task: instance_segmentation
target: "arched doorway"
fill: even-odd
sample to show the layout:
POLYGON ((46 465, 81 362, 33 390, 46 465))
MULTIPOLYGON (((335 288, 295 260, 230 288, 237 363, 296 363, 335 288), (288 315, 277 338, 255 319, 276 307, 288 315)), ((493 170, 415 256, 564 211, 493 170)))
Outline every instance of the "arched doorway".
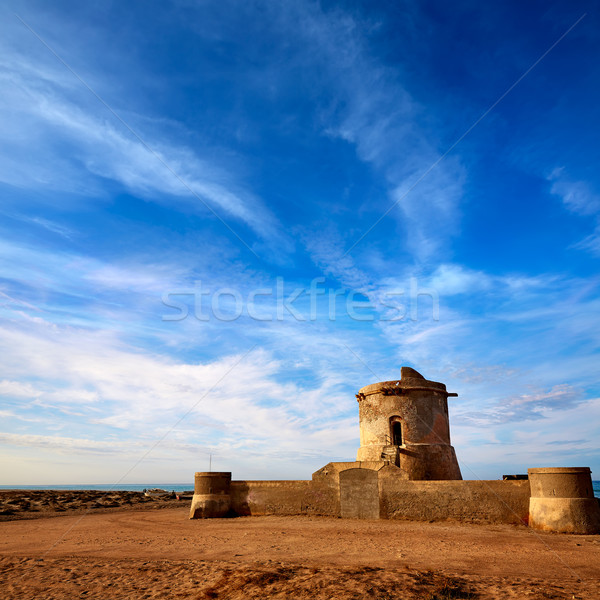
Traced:
POLYGON ((392 445, 397 446, 402 446, 404 443, 403 438, 403 434, 402 421, 400 417, 396 416, 390 418, 390 436, 392 445))

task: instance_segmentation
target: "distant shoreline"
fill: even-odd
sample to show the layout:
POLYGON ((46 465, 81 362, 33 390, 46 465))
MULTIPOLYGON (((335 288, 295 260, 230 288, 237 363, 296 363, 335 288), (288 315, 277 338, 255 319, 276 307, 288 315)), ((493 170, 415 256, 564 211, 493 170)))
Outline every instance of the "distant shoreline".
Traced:
POLYGON ((190 493, 185 495, 171 490, 164 494, 153 494, 148 496, 141 490, 101 490, 63 489, 59 490, 51 489, 0 489, 0 521, 7 521, 71 515, 120 510, 133 510, 178 507, 190 501, 191 497, 190 493))
POLYGON ((159 488, 170 492, 175 491, 176 493, 194 489, 194 481, 186 483, 154 483, 132 484, 96 484, 92 483, 86 484, 70 484, 26 485, 0 485, 0 491, 100 491, 105 492, 116 491, 125 491, 142 492, 147 489, 159 488))

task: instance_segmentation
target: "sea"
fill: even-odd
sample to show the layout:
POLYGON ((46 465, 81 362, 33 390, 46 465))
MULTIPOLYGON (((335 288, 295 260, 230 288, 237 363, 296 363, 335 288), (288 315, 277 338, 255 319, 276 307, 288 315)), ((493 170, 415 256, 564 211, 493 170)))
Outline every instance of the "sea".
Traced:
MULTIPOLYGON (((0 489, 41 490, 86 490, 109 491, 143 491, 147 489, 158 488, 170 491, 180 492, 194 490, 194 481, 185 483, 155 483, 133 484, 92 484, 70 485, 0 485, 0 489)), ((600 481, 593 481, 593 488, 595 497, 600 498, 600 481)))
POLYGON ((55 490, 59 491, 76 490, 113 491, 143 491, 155 488, 163 489, 167 491, 173 491, 177 492, 190 491, 194 489, 194 481, 186 483, 155 483, 133 484, 89 484, 67 485, 0 485, 0 490, 12 489, 25 490, 55 490))

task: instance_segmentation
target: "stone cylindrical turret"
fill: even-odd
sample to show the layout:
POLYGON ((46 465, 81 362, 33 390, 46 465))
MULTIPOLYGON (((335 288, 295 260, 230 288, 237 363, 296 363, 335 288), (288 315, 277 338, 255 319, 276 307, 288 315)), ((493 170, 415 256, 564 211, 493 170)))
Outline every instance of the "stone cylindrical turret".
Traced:
POLYGON ((462 479, 455 452, 450 442, 450 437, 447 398, 458 394, 448 393, 444 384, 427 380, 414 369, 402 367, 400 380, 375 383, 362 388, 358 393, 360 430, 360 447, 357 454, 357 461, 388 461, 401 468, 405 479, 424 480, 451 480, 462 479))
POLYGON ((594 496, 591 478, 591 470, 587 467, 556 467, 552 468, 528 468, 531 492, 529 515, 529 525, 536 529, 567 533, 590 534, 600 533, 600 508, 599 501, 594 496))
POLYGON ((195 472, 195 480, 194 495, 192 501, 190 513, 190 519, 199 518, 217 518, 226 516, 231 508, 230 488, 231 480, 231 472, 195 472))

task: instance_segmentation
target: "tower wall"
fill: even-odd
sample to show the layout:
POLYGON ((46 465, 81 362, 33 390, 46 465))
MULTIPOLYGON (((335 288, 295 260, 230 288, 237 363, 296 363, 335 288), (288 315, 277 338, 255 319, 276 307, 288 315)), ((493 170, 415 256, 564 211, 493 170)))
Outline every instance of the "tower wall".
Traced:
POLYGON ((600 511, 598 499, 594 498, 590 469, 586 467, 556 467, 552 468, 532 468, 528 469, 529 478, 531 486, 530 511, 529 524, 536 529, 568 533, 591 534, 600 533, 600 511))
POLYGON ((402 367, 400 380, 375 383, 361 389, 358 394, 360 430, 360 447, 357 454, 357 461, 377 461, 386 460, 399 467, 403 478, 414 480, 449 480, 462 479, 455 453, 450 441, 447 399, 449 395, 444 384, 427 380, 413 369, 402 367))
POLYGON ((190 519, 205 518, 217 518, 226 516, 231 508, 230 488, 231 482, 231 472, 196 472, 194 494, 190 510, 190 519))

